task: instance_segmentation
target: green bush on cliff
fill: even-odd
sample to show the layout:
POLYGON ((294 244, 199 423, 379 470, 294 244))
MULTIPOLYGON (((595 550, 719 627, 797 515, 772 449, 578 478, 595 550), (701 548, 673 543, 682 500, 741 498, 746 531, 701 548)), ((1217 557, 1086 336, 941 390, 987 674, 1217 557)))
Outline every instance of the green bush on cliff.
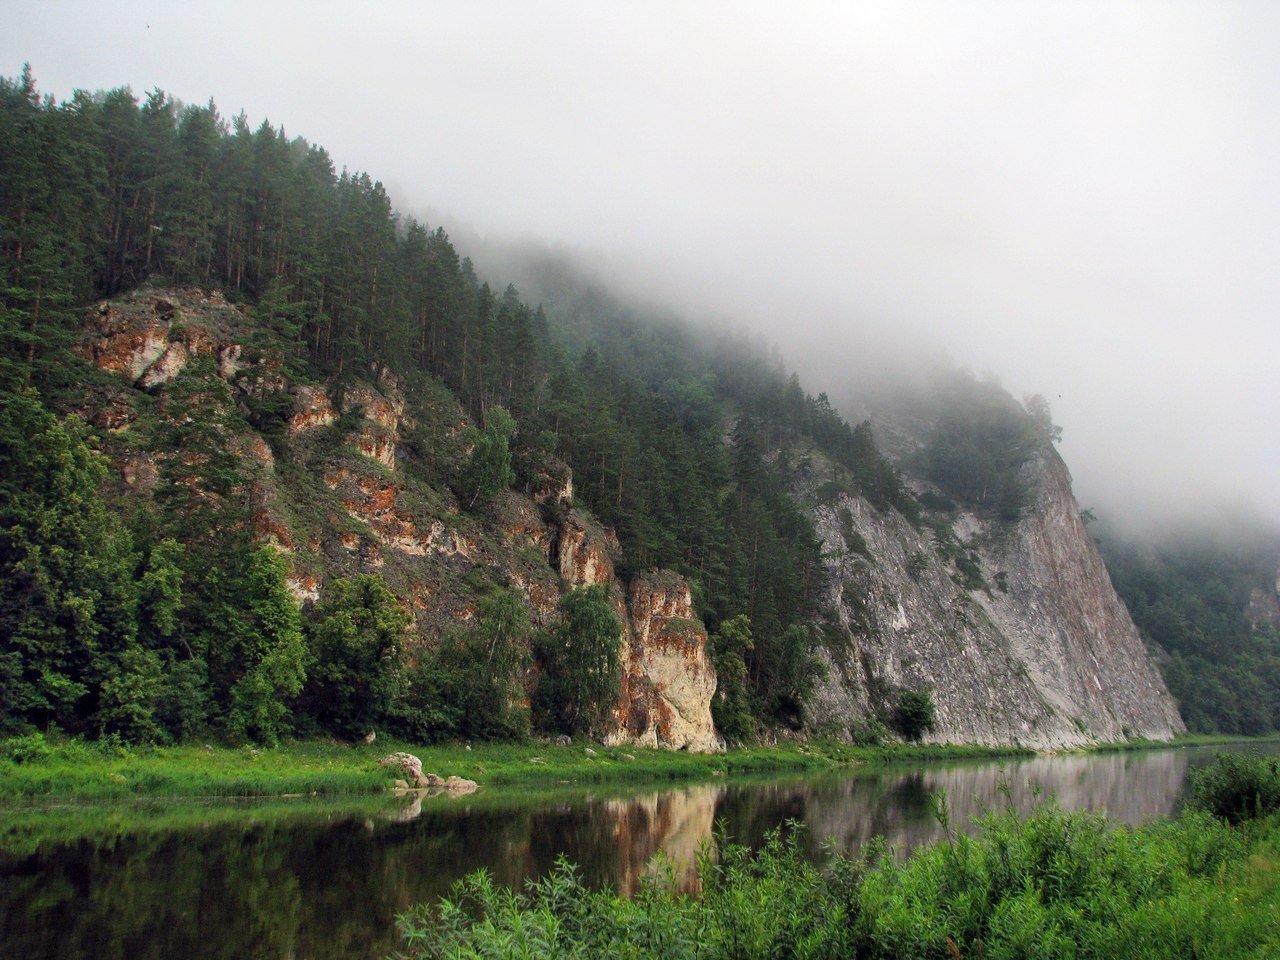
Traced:
POLYGON ((391 707, 390 724, 394 730, 418 742, 433 742, 445 739, 492 740, 525 738, 529 730, 529 710, 521 705, 520 679, 527 667, 533 631, 519 597, 511 590, 496 590, 481 598, 472 624, 449 631, 434 650, 422 653, 416 663, 408 669, 401 698, 391 707))
POLYGON ((934 731, 936 723, 936 708, 930 693, 926 691, 906 691, 899 692, 890 720, 894 729, 909 741, 918 743, 925 733, 934 731))
POLYGON ((328 586, 309 628, 308 682, 303 705, 317 721, 339 735, 350 737, 363 735, 384 720, 403 688, 403 644, 408 624, 407 616, 381 577, 367 574, 336 580, 328 586))
POLYGON ((746 656, 753 647, 750 619, 743 614, 723 622, 709 638, 709 652, 716 669, 717 687, 711 706, 713 720, 717 731, 731 744, 741 743, 750 738, 754 729, 748 694, 746 656))

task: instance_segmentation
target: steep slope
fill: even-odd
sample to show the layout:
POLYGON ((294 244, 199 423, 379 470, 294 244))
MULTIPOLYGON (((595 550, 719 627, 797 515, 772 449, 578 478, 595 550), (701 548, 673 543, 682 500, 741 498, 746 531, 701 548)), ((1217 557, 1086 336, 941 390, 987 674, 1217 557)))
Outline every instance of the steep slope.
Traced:
MULTIPOLYGON (((814 399, 777 372, 770 396, 734 392, 759 355, 723 340, 714 374, 731 423, 763 422, 758 452, 774 474, 785 478, 822 542, 821 595, 808 611, 825 671, 803 709, 806 728, 843 736, 864 736, 890 716, 899 691, 929 690, 937 707, 935 740, 1053 747, 1142 736, 1165 740, 1184 729, 1178 710, 1112 583, 1080 516, 1065 464, 1053 448, 1047 407, 1029 413, 1003 390, 947 368, 931 372, 914 367, 888 397, 869 392, 870 383, 839 383, 839 407, 869 421, 850 434, 823 394, 814 399), (887 470, 877 448, 887 452, 916 497, 895 493, 900 477, 887 470)), ((634 344, 636 328, 667 330, 671 318, 619 300, 564 261, 541 251, 507 251, 504 258, 524 288, 542 301, 554 326, 576 341, 634 344)))
POLYGON ((388 369, 335 390, 322 383, 300 381, 278 354, 245 346, 253 339, 253 320, 218 294, 194 289, 146 288, 92 307, 78 352, 106 376, 80 407, 85 418, 106 430, 106 450, 117 468, 122 501, 160 511, 175 494, 185 493, 215 508, 219 524, 248 523, 258 541, 271 544, 289 557, 289 586, 300 603, 316 601, 332 578, 362 572, 379 573, 410 612, 417 643, 430 646, 448 629, 471 620, 485 583, 518 589, 536 625, 554 625, 558 601, 568 588, 601 584, 608 589, 625 630, 620 642, 625 670, 610 742, 696 750, 721 749, 709 712, 717 678, 706 653, 707 632, 693 613, 689 587, 677 574, 660 570, 636 576, 628 591, 614 573, 617 540, 574 502, 572 477, 566 465, 553 461, 528 491, 505 491, 482 516, 464 512, 447 484, 432 480, 464 460, 467 416, 445 390, 427 383, 402 384, 388 369), (227 490, 214 489, 212 465, 219 460, 234 475, 227 490), (189 430, 197 422, 217 425, 211 435, 197 436, 189 430), (244 498, 243 520, 224 500, 244 498))
POLYGON ((823 656, 829 668, 814 697, 812 716, 840 733, 861 731, 868 716, 888 713, 898 690, 929 690, 938 708, 934 740, 1053 747, 1140 737, 1166 740, 1184 729, 1174 702, 1112 584, 1071 493, 1069 472, 1054 450, 1044 445, 1020 467, 1020 478, 1032 495, 1013 523, 962 509, 918 527, 849 493, 824 501, 811 482, 806 492, 830 563, 832 604, 840 627, 828 630, 823 656))
POLYGON ((1280 531, 1264 517, 1206 507, 1199 517, 1159 531, 1127 531, 1102 523, 1094 525, 1105 559, 1142 635, 1160 654, 1162 667, 1189 727, 1195 731, 1259 735, 1280 729, 1280 531))

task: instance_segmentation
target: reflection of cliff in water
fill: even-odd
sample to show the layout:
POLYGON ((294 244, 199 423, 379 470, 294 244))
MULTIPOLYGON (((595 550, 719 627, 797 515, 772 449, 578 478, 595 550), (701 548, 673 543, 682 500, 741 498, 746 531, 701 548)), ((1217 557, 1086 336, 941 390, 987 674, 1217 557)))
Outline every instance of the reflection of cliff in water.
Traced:
POLYGON ((0 851, 0 938, 7 960, 54 956, 74 958, 328 958, 388 955, 398 947, 394 916, 414 903, 436 900, 462 875, 485 867, 500 884, 516 886, 551 869, 560 855, 579 865, 586 882, 633 892, 661 854, 681 886, 691 890, 697 853, 720 820, 731 839, 754 844, 787 820, 804 823, 815 854, 826 837, 849 849, 880 833, 901 849, 938 837, 930 796, 945 789, 957 826, 1005 802, 999 784, 1007 781, 1012 802, 1025 811, 1034 803, 1029 780, 1070 808, 1095 809, 1134 823, 1173 812, 1195 751, 1170 750, 1124 754, 1047 757, 1000 764, 907 767, 793 781, 703 785, 603 799, 577 793, 568 801, 506 804, 480 796, 399 801, 379 815, 318 813, 260 820, 251 808, 226 808, 197 828, 120 831, 106 840, 51 841, 15 852, 0 851))
POLYGON ((1053 796, 1063 808, 1093 810, 1120 821, 1137 824, 1173 814, 1182 794, 1189 758, 1187 750, 1172 750, 1122 754, 1043 757, 997 764, 966 765, 898 773, 887 771, 880 776, 814 783, 806 789, 804 821, 814 839, 831 839, 840 848, 851 849, 880 834, 892 845, 904 849, 940 838, 941 831, 934 814, 932 796, 945 792, 953 825, 972 830, 978 817, 1011 804, 1025 814, 1038 798, 1053 796))

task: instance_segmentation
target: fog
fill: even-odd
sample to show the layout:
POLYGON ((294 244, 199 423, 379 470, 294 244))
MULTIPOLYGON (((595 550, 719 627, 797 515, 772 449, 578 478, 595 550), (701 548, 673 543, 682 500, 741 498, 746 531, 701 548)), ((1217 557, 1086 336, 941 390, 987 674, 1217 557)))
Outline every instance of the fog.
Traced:
POLYGON ((452 232, 556 244, 634 295, 670 305, 694 319, 731 320, 775 340, 811 389, 840 397, 869 370, 900 370, 896 358, 942 353, 967 368, 996 375, 1015 395, 1042 393, 1051 400, 1081 502, 1113 517, 1154 521, 1201 510, 1205 501, 1244 504, 1280 520, 1280 57, 1280 4, 1120 3, 607 4, 593 3, 376 4, 4 2, 0 70, 14 76, 29 59, 42 90, 61 98, 78 88, 161 88, 190 103, 215 99, 225 117, 244 109, 255 126, 263 117, 328 148, 336 162, 383 179, 400 209, 423 211, 452 232))

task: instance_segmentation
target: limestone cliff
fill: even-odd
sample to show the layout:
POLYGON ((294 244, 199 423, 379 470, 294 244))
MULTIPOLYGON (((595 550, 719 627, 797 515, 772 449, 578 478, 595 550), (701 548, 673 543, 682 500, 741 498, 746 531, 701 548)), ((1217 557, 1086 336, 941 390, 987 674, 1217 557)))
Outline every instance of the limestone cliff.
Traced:
POLYGON ((810 485, 811 511, 829 559, 831 605, 839 622, 821 653, 829 668, 810 711, 813 721, 843 735, 888 706, 897 689, 930 689, 937 706, 936 741, 1011 744, 1048 748, 1137 737, 1167 739, 1184 730, 1178 711, 1109 578, 1072 495, 1068 470, 1054 451, 1045 448, 1022 466, 1022 476, 1034 497, 1012 525, 962 512, 951 521, 947 537, 914 527, 897 512, 881 512, 854 495, 820 503, 810 485))
POLYGON ((545 628, 555 624, 558 600, 568 588, 604 584, 624 627, 618 643, 625 670, 609 742, 706 751, 723 748, 709 713, 717 679, 706 650, 707 633, 693 612, 689 587, 677 574, 657 570, 634 578, 628 590, 615 573, 618 539, 574 502, 570 469, 551 457, 523 491, 506 491, 480 515, 463 509, 443 478, 456 473, 465 456, 466 415, 451 396, 421 390, 413 399, 389 370, 346 378, 342 387, 291 377, 281 356, 252 349, 252 318, 217 293, 188 289, 144 289, 92 309, 79 349, 85 359, 109 376, 87 394, 80 411, 107 433, 105 451, 118 467, 120 496, 148 500, 180 483, 213 505, 228 495, 210 485, 205 466, 220 457, 234 476, 231 493, 249 506, 246 521, 257 539, 285 552, 292 566, 289 584, 300 604, 314 602, 331 578, 366 571, 380 574, 410 613, 417 644, 431 644, 450 626, 473 618, 477 591, 492 583, 512 588, 524 596, 532 622, 545 628), (200 446, 163 442, 198 421, 211 425, 200 446))
POLYGON ((714 729, 710 707, 718 683, 707 649, 707 632, 694 613, 690 588, 683 578, 670 571, 651 571, 635 577, 626 593, 614 572, 614 558, 619 548, 615 537, 584 514, 572 509, 560 524, 555 548, 557 565, 564 583, 570 587, 605 584, 624 631, 621 638, 622 683, 618 702, 613 712, 615 727, 604 738, 611 745, 628 744, 705 752, 724 749, 724 743, 714 729))

